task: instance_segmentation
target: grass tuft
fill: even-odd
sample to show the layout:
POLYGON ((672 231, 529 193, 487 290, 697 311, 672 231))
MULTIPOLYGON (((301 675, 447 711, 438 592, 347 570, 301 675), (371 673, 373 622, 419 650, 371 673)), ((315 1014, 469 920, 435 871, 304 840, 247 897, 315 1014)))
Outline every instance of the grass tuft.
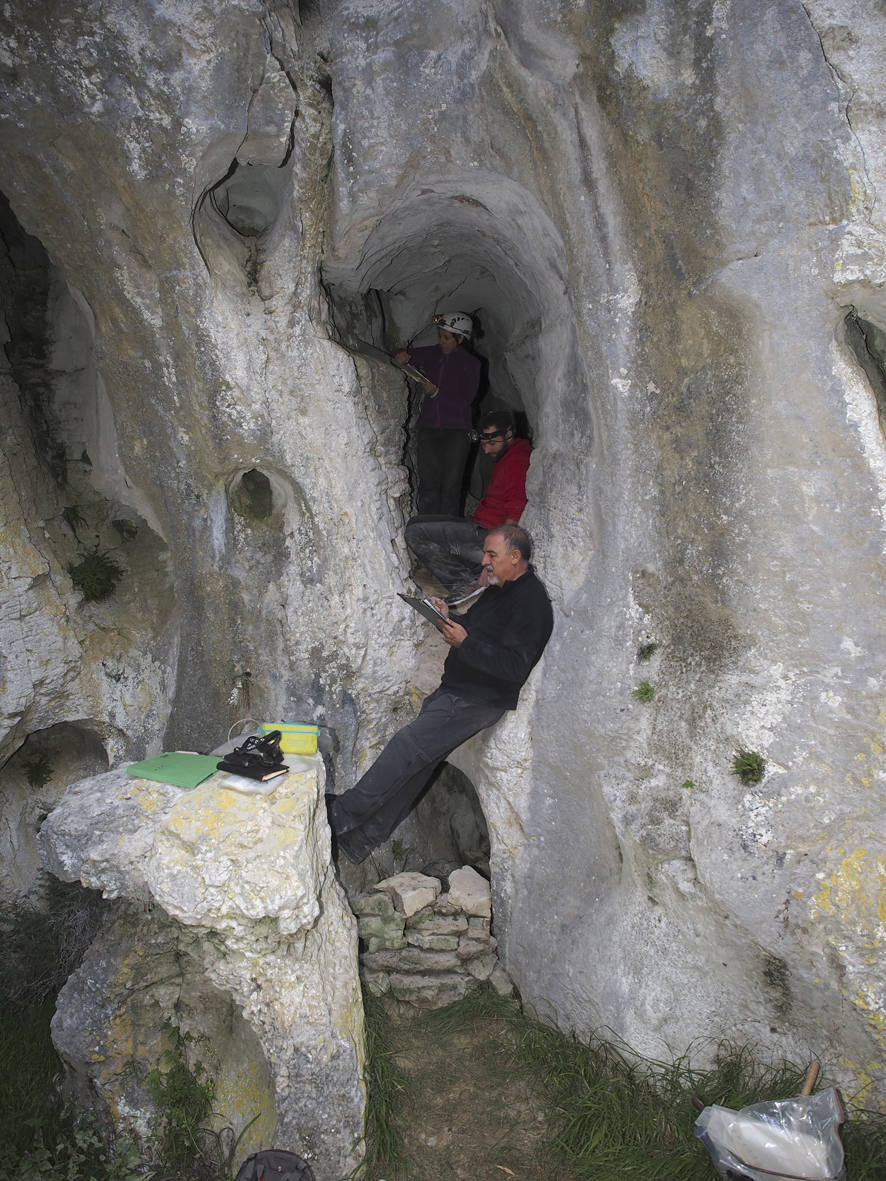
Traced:
POLYGON ((645 703, 651 702, 654 698, 655 694, 655 687, 647 680, 642 680, 639 685, 632 690, 632 696, 645 703))
POLYGON ((749 786, 761 783, 765 773, 765 760, 759 752, 748 750, 740 747, 734 754, 731 767, 732 773, 736 775, 744 785, 749 786))
POLYGON ((65 883, 46 873, 41 881, 42 905, 37 901, 0 902, 0 930, 4 951, 0 959, 0 1001, 5 1009, 11 1006, 39 1008, 53 999, 67 978, 79 965, 101 922, 106 904, 98 893, 84 888, 78 883, 65 883))
POLYGON ((95 549, 69 570, 74 585, 82 592, 84 601, 98 601, 106 599, 112 595, 124 573, 123 568, 106 552, 95 549))
POLYGON ((365 1122, 367 1151, 363 1167, 370 1168, 383 1166, 394 1172, 404 1170, 407 1165, 407 1156, 402 1136, 392 1116, 393 1111, 402 1104, 406 1094, 404 1076, 395 1063, 390 1024, 381 1001, 367 993, 364 997, 364 1030, 366 1053, 365 1083, 367 1092, 365 1122))

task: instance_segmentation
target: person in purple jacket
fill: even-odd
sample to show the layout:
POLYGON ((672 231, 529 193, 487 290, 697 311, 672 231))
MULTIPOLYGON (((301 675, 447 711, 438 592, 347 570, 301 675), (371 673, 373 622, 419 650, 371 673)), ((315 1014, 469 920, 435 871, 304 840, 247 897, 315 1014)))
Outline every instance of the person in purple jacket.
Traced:
POLYGON ((393 358, 401 364, 408 362, 420 369, 428 379, 417 425, 418 508, 420 514, 459 515, 464 474, 470 447, 468 433, 472 428, 471 408, 478 391, 482 368, 480 360, 466 348, 473 326, 470 316, 462 312, 446 312, 433 317, 438 331, 438 343, 432 346, 398 350, 393 358))

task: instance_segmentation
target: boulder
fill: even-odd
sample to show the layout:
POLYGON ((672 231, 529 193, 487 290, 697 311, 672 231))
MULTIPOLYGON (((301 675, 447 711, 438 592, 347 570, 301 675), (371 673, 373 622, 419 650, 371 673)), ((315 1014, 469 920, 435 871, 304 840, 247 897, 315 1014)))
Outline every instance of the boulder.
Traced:
POLYGON ((418 1008, 440 1008, 462 999, 475 987, 479 986, 479 981, 463 974, 447 973, 422 974, 416 973, 392 972, 389 977, 390 991, 397 1000, 418 1008))
POLYGON ((468 915, 487 918, 491 915, 491 889, 489 881, 481 876, 471 866, 465 866, 451 873, 449 880, 449 898, 451 903, 457 906, 468 915))
POLYGON ((116 901, 111 919, 60 994, 52 1037, 83 1097, 97 1095, 114 1120, 145 1138, 154 1107, 143 1081, 149 1069, 163 1067, 171 1044, 185 1034, 191 1068, 199 1062, 215 1086, 214 1118, 218 1127, 230 1124, 238 1134, 255 1114, 261 1117, 247 1134, 244 1149, 274 1143, 310 1158, 319 1181, 337 1181, 359 1161, 363 1111, 362 1005, 358 979, 356 923, 332 869, 322 790, 322 761, 275 781, 272 794, 246 794, 223 787, 224 776, 217 773, 191 791, 129 776, 122 768, 74 783, 44 824, 37 841, 46 867, 65 880, 77 879, 116 901))
POLYGON ((404 872, 382 880, 374 887, 376 891, 387 893, 393 900, 398 911, 407 918, 415 914, 425 907, 432 906, 440 892, 441 886, 439 880, 420 873, 404 872))
POLYGON ((408 932, 420 932, 426 935, 448 935, 459 934, 468 929, 468 918, 463 914, 441 915, 429 910, 418 913, 407 920, 405 925, 408 932))

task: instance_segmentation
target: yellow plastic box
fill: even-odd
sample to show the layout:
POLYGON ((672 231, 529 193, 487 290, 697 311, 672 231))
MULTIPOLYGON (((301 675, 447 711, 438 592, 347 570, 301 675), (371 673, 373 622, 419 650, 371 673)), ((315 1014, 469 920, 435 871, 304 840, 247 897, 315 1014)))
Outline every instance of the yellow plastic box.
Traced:
POLYGON ((319 728, 316 724, 304 723, 281 723, 262 723, 259 727, 259 733, 266 734, 278 729, 281 733, 281 751, 285 754, 313 755, 317 753, 319 728))

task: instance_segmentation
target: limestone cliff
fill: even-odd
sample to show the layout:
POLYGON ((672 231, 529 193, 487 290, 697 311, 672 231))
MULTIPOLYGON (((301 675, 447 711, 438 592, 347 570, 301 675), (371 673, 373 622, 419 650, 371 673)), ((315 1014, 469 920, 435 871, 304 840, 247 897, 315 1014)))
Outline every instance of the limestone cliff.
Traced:
POLYGON ((410 711, 427 637, 394 596, 410 571, 401 531, 410 509, 410 395, 393 370, 347 350, 360 338, 385 349, 413 336, 444 305, 476 312, 491 398, 524 412, 535 439, 526 516, 556 611, 555 635, 516 712, 454 758, 476 787, 489 829, 498 951, 525 999, 569 1030, 610 1026, 644 1052, 680 1051, 695 1038, 729 1033, 799 1057, 817 1056, 883 1103, 883 666, 884 340, 884 76, 886 16, 858 0, 591 0, 462 0, 433 4, 233 2, 222 7, 110 2, 4 10, 2 63, 9 96, 0 134, 6 165, 4 438, 2 640, 4 783, 23 791, 22 752, 58 724, 76 728, 111 758, 172 745, 213 746, 241 713, 324 720, 339 734, 336 774, 344 784, 410 711), (82 604, 68 568, 94 546, 117 556, 127 575, 110 599, 82 604), (729 768, 738 747, 765 755, 763 782, 745 787, 729 768), (642 679, 656 690, 648 703, 631 695, 642 679))

